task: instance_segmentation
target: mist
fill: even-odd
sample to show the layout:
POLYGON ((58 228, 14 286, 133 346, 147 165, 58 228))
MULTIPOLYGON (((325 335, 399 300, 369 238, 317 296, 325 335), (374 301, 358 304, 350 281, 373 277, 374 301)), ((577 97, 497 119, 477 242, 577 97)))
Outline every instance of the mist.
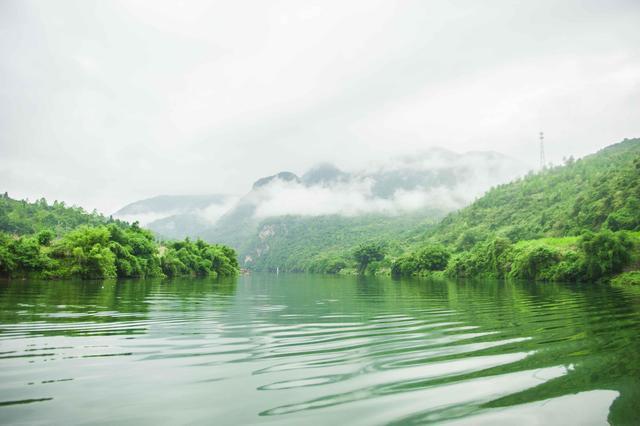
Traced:
POLYGON ((322 164, 311 169, 300 178, 284 179, 277 175, 254 188, 243 201, 255 205, 254 217, 258 219, 286 215, 313 216, 331 215, 354 216, 365 214, 399 215, 429 209, 446 212, 458 209, 468 204, 493 186, 504 183, 524 174, 527 170, 526 165, 512 158, 489 152, 475 152, 459 154, 440 148, 372 163, 365 169, 343 171, 330 164, 322 164))
MULTIPOLYGON (((638 53, 640 5, 637 1, 491 2, 410 1, 399 3, 376 1, 191 2, 179 6, 169 1, 7 1, 0 3, 1 49, 0 76, 0 183, 14 197, 58 199, 109 214, 128 203, 160 194, 243 194, 255 178, 286 169, 301 174, 318 162, 328 161, 346 170, 364 169, 370 162, 439 146, 458 151, 498 151, 535 168, 538 156, 537 133, 543 130, 547 136, 547 157, 557 165, 565 155, 581 156, 640 132, 640 57, 638 53)), ((353 188, 313 189, 282 188, 288 212, 306 210, 288 199, 317 197, 337 207, 322 207, 331 212, 394 211, 416 203, 424 194, 397 194, 395 202, 368 196, 365 181, 353 188)), ((276 207, 266 204, 261 214, 270 214, 276 207)))

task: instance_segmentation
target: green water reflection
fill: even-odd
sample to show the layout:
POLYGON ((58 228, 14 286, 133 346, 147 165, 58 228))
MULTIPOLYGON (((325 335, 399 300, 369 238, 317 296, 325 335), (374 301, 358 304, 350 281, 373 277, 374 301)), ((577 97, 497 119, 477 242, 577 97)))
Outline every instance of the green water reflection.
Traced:
POLYGON ((325 424, 332 421, 353 424, 394 424, 453 423, 638 424, 640 406, 640 294, 631 290, 592 285, 509 283, 494 281, 435 281, 293 275, 257 275, 228 280, 71 281, 67 282, 0 281, 0 417, 3 423, 80 423, 325 424))

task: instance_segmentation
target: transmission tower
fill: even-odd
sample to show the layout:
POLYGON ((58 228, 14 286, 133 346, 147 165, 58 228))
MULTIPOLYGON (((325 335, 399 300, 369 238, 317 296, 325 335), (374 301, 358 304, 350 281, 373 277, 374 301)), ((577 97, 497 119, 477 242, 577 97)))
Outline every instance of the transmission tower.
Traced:
POLYGON ((539 135, 540 141, 540 169, 544 169, 546 163, 544 147, 544 133, 540 131, 539 135))

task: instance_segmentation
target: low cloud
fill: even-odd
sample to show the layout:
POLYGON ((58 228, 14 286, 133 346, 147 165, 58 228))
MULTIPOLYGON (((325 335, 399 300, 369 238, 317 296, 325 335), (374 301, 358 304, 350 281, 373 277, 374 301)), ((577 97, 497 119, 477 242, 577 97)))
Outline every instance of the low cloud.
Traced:
POLYGON ((460 208, 472 201, 477 193, 476 191, 469 192, 466 187, 447 188, 441 187, 426 189, 421 188, 412 190, 397 189, 390 198, 384 198, 373 195, 372 190, 373 183, 369 181, 363 181, 354 183, 331 186, 313 186, 307 187, 299 183, 277 181, 262 189, 254 216, 260 218, 288 215, 317 216, 328 215, 356 216, 366 214, 374 214, 397 215, 413 212, 429 208, 450 211, 460 208))
POLYGON ((199 209, 194 212, 197 216, 204 220, 212 225, 221 217, 231 209, 238 201, 240 197, 234 196, 228 196, 223 203, 217 204, 212 204, 203 209, 199 209))
POLYGON ((436 209, 442 211, 451 211, 465 206, 493 186, 507 182, 526 171, 525 166, 507 157, 493 153, 469 153, 461 155, 445 150, 434 150, 429 152, 391 160, 381 164, 374 165, 368 170, 352 173, 333 181, 310 185, 294 180, 275 179, 250 193, 249 201, 255 206, 254 216, 259 219, 276 216, 291 215, 313 216, 332 215, 355 216, 365 214, 399 215, 426 209, 436 209))

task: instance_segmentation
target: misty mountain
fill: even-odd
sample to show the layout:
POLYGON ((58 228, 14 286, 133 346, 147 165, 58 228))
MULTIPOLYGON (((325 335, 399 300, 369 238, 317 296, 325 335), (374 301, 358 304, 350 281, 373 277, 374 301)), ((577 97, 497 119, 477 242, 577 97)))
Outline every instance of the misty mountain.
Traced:
POLYGON ((458 154, 440 147, 409 156, 395 157, 360 170, 345 171, 330 163, 319 164, 300 175, 287 171, 257 179, 247 193, 240 198, 217 194, 201 196, 160 196, 130 204, 117 211, 115 217, 130 220, 138 220, 164 238, 199 237, 233 246, 239 251, 241 264, 257 269, 267 269, 277 266, 298 270, 300 263, 294 252, 287 249, 305 242, 306 257, 317 251, 342 250, 368 238, 377 238, 382 235, 391 240, 394 235, 420 233, 425 225, 441 218, 446 214, 467 205, 491 187, 508 181, 525 172, 527 167, 514 159, 495 152, 473 152, 458 154))
POLYGON ((285 171, 271 176, 264 177, 259 179, 254 183, 252 187, 255 190, 267 186, 274 181, 277 180, 284 182, 291 182, 300 183, 301 181, 299 177, 293 173, 285 171))
POLYGON ((302 261, 321 251, 342 250, 364 240, 384 236, 389 239, 402 233, 419 234, 427 224, 440 219, 447 213, 467 205, 489 188, 508 181, 523 173, 527 167, 512 159, 494 152, 476 152, 458 154, 442 149, 435 149, 413 156, 395 158, 360 171, 346 172, 331 164, 321 164, 309 170, 300 177, 290 172, 285 172, 259 179, 248 193, 243 197, 211 227, 201 233, 204 239, 228 244, 238 249, 241 263, 255 269, 280 269, 297 270, 303 269, 302 261), (305 246, 305 255, 292 249, 305 246))
POLYGON ((205 195, 162 195, 130 203, 114 213, 113 217, 131 222, 138 221, 164 238, 179 239, 189 236, 194 237, 199 235, 210 226, 238 199, 234 196, 225 194, 209 194, 205 195))
POLYGON ((347 180, 350 175, 342 171, 332 164, 328 163, 322 163, 312 168, 302 176, 301 180, 306 186, 321 185, 328 185, 347 180))

